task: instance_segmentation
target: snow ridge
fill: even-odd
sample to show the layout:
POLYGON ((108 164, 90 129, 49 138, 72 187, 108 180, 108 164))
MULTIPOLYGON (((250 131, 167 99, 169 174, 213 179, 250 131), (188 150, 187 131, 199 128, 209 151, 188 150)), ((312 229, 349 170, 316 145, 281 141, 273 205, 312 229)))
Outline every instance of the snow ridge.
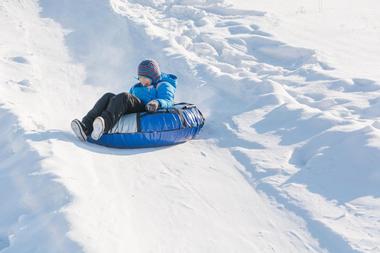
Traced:
POLYGON ((2 148, 0 155, 3 158, 0 163, 0 179, 1 187, 6 190, 1 191, 1 199, 5 199, 7 208, 2 208, 0 211, 1 222, 0 239, 0 252, 50 252, 53 248, 55 252, 80 252, 78 245, 63 235, 70 229, 66 219, 65 211, 62 207, 68 204, 71 200, 65 188, 58 181, 58 177, 38 166, 44 162, 44 157, 32 147, 27 142, 33 138, 33 134, 28 134, 24 132, 17 121, 15 116, 8 110, 0 107, 0 120, 8 123, 2 125, 1 130, 5 138, 1 139, 0 144, 2 148), (29 243, 36 240, 39 243, 29 243))

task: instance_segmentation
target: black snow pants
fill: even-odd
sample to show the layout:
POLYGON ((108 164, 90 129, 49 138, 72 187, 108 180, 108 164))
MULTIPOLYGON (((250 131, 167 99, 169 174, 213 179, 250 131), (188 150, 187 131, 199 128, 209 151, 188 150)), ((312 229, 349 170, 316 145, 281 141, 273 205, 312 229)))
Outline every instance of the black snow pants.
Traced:
POLYGON ((129 113, 141 112, 145 111, 145 106, 143 102, 137 97, 127 92, 116 95, 112 93, 107 93, 102 96, 95 104, 93 108, 83 117, 82 122, 85 126, 87 130, 85 134, 89 134, 93 131, 92 123, 96 117, 100 116, 104 119, 105 123, 105 128, 104 132, 108 132, 115 125, 122 115, 129 113))

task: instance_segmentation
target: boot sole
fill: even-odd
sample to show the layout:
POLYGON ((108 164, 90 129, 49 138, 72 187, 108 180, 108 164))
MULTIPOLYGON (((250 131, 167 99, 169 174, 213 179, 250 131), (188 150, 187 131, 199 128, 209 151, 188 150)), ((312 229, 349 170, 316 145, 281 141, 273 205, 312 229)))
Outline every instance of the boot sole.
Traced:
POLYGON ((96 140, 100 139, 104 132, 105 123, 103 119, 104 118, 98 117, 94 120, 93 125, 93 130, 91 134, 91 138, 95 140, 96 140), (98 122, 100 121, 101 127, 98 126, 98 122))

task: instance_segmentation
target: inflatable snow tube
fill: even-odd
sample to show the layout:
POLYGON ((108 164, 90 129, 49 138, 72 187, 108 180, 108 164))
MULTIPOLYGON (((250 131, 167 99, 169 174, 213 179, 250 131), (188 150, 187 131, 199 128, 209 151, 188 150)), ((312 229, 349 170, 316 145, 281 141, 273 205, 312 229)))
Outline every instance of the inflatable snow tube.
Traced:
POLYGON ((120 148, 138 148, 163 146, 176 144, 185 142, 195 137, 203 126, 205 121, 203 115, 195 105, 187 103, 175 103, 171 109, 161 109, 154 113, 143 112, 139 113, 127 114, 121 117, 119 121, 115 125, 108 133, 103 134, 99 140, 94 140, 89 136, 89 142, 109 147, 120 148))

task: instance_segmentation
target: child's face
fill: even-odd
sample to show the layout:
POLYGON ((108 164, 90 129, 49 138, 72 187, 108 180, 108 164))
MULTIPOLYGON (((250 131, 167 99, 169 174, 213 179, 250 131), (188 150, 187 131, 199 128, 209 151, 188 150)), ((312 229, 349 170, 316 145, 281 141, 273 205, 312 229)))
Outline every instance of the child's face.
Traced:
POLYGON ((150 78, 142 76, 138 76, 140 77, 138 79, 140 83, 144 86, 149 86, 152 82, 150 78))

